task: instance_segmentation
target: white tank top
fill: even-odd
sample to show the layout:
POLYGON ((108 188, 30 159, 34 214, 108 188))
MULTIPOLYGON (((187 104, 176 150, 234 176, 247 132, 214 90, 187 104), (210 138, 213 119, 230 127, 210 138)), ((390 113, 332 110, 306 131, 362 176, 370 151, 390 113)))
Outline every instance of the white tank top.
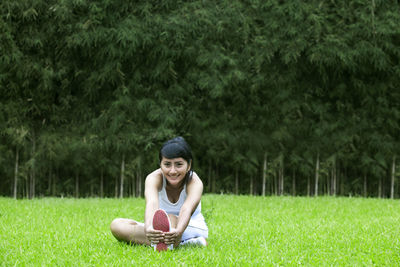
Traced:
MULTIPOLYGON (((183 204, 187 197, 186 186, 185 182, 184 187, 180 194, 178 201, 175 203, 170 202, 167 195, 166 190, 166 180, 163 175, 163 185, 161 191, 158 192, 159 196, 159 208, 165 210, 169 214, 173 214, 178 216, 181 208, 183 204)), ((200 201, 189 222, 189 226, 199 228, 204 230, 208 230, 205 220, 201 212, 201 201, 200 201)))

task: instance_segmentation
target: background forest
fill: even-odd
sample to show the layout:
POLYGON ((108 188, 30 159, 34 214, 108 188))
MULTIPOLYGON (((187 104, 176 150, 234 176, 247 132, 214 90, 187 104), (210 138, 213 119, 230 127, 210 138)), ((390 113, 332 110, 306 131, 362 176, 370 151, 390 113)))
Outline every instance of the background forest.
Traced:
POLYGON ((266 195, 356 195, 378 197, 400 197, 397 163, 400 150, 400 5, 398 1, 380 0, 325 1, 199 0, 188 1, 170 0, 157 1, 95 0, 2 0, 0 4, 0 195, 27 198, 42 196, 109 197, 143 196, 144 177, 158 166, 158 150, 163 142, 178 135, 183 136, 191 146, 195 157, 194 168, 205 184, 205 192, 266 195))

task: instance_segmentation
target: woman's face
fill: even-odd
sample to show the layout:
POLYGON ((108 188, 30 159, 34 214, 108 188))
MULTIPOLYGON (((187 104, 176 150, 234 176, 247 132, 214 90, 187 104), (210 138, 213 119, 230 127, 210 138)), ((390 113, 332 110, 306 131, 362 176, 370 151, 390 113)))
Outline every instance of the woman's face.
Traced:
POLYGON ((169 159, 162 157, 161 164, 161 169, 165 177, 171 186, 179 186, 181 181, 185 179, 186 174, 190 169, 190 164, 184 159, 180 157, 179 158, 169 159))

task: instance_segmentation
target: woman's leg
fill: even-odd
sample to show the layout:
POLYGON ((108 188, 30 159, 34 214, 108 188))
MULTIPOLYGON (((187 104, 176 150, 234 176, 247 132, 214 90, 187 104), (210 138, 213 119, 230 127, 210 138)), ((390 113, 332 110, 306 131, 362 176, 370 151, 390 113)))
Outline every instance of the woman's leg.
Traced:
POLYGON ((168 214, 169 220, 170 218, 170 224, 171 222, 170 228, 176 228, 177 224, 178 217, 177 216, 172 214, 168 214))
MULTIPOLYGON (((170 220, 171 226, 170 224, 170 228, 176 228, 177 226, 178 217, 177 216, 172 214, 168 214, 170 220)), ((175 243, 173 247, 175 248, 178 247, 181 241, 182 240, 177 240, 177 242, 175 243)))
POLYGON ((181 238, 182 239, 179 245, 185 245, 190 244, 195 245, 206 246, 208 245, 207 241, 208 235, 208 229, 204 229, 197 227, 189 225, 188 225, 183 234, 181 238))
POLYGON ((118 219, 113 220, 110 226, 111 231, 115 238, 120 241, 124 241, 130 243, 150 245, 150 243, 146 237, 143 224, 130 219, 116 218, 118 219))
MULTIPOLYGON (((139 223, 131 219, 118 218, 113 220, 110 226, 111 231, 113 235, 116 239, 120 241, 124 241, 130 243, 150 245, 150 243, 146 237, 143 223, 139 223)), ((171 223, 170 228, 176 228, 177 224, 178 217, 172 214, 168 214, 171 223)), ((176 247, 180 244, 180 240, 173 246, 176 247)))

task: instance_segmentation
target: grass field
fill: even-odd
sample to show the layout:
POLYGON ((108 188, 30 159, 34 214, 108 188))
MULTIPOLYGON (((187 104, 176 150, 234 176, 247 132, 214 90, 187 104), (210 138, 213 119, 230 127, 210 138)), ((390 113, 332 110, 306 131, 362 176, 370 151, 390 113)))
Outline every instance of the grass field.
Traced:
POLYGON ((14 200, 7 198, 0 198, 0 266, 165 266, 289 266, 304 265, 311 266, 400 266, 400 204, 398 200, 323 197, 317 198, 267 197, 204 195, 201 205, 209 227, 209 246, 204 248, 194 247, 186 247, 162 253, 155 252, 149 247, 129 245, 115 241, 109 230, 109 224, 116 217, 132 218, 143 221, 144 199, 58 199, 50 198, 30 200, 14 200))

